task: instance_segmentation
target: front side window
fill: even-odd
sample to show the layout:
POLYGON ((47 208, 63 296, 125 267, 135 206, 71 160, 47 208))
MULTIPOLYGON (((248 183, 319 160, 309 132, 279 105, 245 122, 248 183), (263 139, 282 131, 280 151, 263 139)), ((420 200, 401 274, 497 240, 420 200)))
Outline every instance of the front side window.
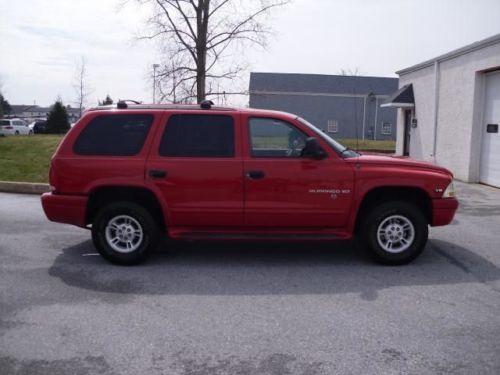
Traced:
POLYGON ((80 134, 74 146, 74 153, 81 155, 98 155, 121 156, 130 156, 138 154, 142 148, 154 118, 152 115, 147 115, 136 114, 132 115, 109 115, 99 116, 91 120, 80 134))
POLYGON ((235 152, 234 122, 232 116, 222 115, 178 114, 180 115, 172 115, 169 119, 162 137, 159 152, 161 156, 180 157, 234 157, 235 152))
POLYGON ((249 121, 249 128, 251 144, 251 152, 253 157, 300 157, 308 136, 297 128, 283 121, 270 118, 251 118, 249 121))

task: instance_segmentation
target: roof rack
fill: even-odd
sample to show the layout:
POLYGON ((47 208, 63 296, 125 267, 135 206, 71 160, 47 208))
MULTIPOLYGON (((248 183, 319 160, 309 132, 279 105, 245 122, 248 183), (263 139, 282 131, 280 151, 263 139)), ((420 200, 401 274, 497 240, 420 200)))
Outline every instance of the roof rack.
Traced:
POLYGON ((133 100, 127 99, 125 100, 119 100, 117 103, 117 108, 120 109, 126 109, 128 106, 127 102, 131 102, 137 105, 140 104, 141 104, 141 102, 133 100))
POLYGON ((200 103, 200 107, 203 109, 212 109, 210 108, 214 105, 213 101, 209 100, 205 100, 200 103))
POLYGON ((131 100, 119 100, 116 105, 105 105, 93 107, 88 109, 88 111, 106 110, 113 109, 141 110, 157 109, 158 110, 200 110, 200 108, 205 110, 228 111, 233 111, 237 109, 232 107, 224 107, 214 106, 214 103, 211 101, 204 101, 199 104, 143 104, 139 102, 131 100))

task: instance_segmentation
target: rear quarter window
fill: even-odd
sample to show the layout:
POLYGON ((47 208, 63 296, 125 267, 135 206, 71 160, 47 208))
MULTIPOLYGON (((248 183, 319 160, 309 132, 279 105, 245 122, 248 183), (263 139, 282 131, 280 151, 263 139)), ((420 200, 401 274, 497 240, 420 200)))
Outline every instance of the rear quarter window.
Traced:
POLYGON ((132 156, 138 154, 141 150, 151 127, 154 118, 153 115, 137 115, 104 115, 96 117, 89 122, 80 134, 74 145, 73 150, 77 155, 100 155, 123 156, 132 156))

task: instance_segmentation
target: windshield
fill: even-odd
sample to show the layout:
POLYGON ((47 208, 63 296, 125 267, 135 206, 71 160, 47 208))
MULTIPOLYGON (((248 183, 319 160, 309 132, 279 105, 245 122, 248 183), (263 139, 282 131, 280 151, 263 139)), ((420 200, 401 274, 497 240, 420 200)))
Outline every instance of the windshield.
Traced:
POLYGON ((300 117, 296 117, 298 121, 305 125, 314 132, 325 141, 340 155, 345 158, 351 157, 355 157, 359 156, 359 153, 344 146, 332 138, 327 134, 306 120, 300 117))

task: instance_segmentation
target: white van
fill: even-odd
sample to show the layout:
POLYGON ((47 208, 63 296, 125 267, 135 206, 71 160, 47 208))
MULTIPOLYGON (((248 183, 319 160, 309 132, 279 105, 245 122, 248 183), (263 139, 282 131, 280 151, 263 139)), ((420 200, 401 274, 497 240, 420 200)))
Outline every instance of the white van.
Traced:
POLYGON ((0 119, 0 135, 30 135, 34 133, 29 127, 28 123, 23 120, 13 118, 15 119, 0 119))

